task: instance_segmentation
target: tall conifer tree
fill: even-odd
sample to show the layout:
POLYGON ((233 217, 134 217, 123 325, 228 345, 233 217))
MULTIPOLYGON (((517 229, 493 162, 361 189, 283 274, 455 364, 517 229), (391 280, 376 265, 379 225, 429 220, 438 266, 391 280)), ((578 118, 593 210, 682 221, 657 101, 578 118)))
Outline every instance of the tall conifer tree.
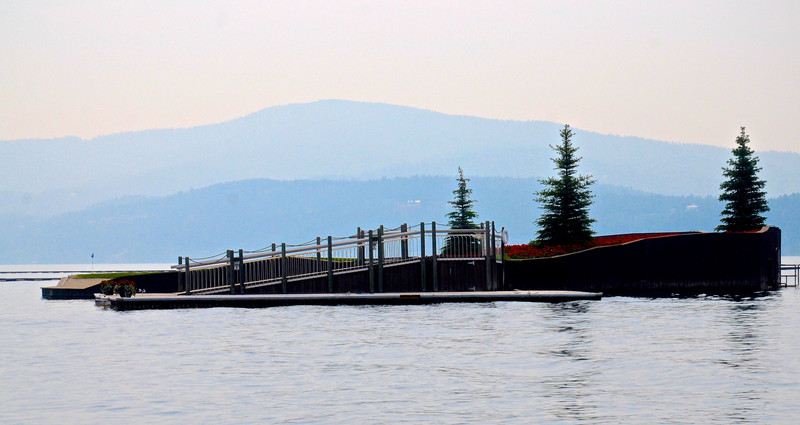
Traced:
MULTIPOLYGON (((470 199, 473 190, 467 188, 467 183, 470 179, 464 178, 463 169, 459 167, 458 187, 453 191, 454 199, 447 202, 454 208, 447 216, 449 218, 448 225, 451 229, 477 229, 480 227, 473 221, 479 216, 473 209, 475 201, 470 199)), ((455 236, 451 235, 446 238, 441 254, 455 254, 459 251, 479 252, 480 248, 479 242, 476 238, 461 236, 455 236)))
POLYGON ((723 174, 726 179, 720 186, 719 200, 727 203, 721 214, 721 224, 716 227, 716 231, 744 231, 757 229, 765 225, 765 217, 760 214, 770 211, 766 200, 765 181, 758 179, 757 173, 762 169, 758 165, 759 160, 747 144, 751 141, 745 132, 745 128, 741 126, 741 133, 736 139, 737 146, 732 150, 733 158, 729 159, 727 163, 729 167, 723 169, 723 174))
POLYGON ((589 187, 595 182, 590 175, 576 175, 578 163, 581 158, 574 156, 578 148, 573 146, 571 139, 573 135, 569 125, 565 125, 560 134, 562 141, 558 146, 549 145, 557 153, 557 157, 552 158, 558 172, 558 176, 539 181, 545 186, 539 191, 535 193, 537 202, 541 204, 542 216, 535 222, 539 227, 537 234, 537 241, 544 245, 580 244, 591 241, 594 232, 591 228, 591 224, 596 221, 589 217, 588 207, 592 204, 593 195, 589 187))

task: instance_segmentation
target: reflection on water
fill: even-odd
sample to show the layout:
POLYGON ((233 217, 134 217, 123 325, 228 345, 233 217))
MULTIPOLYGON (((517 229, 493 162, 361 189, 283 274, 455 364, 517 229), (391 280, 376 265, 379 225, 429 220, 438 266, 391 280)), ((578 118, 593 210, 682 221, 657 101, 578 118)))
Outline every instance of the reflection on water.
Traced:
POLYGON ((547 410, 557 419, 569 422, 583 422, 597 418, 597 406, 591 399, 595 390, 598 371, 583 364, 576 364, 576 362, 590 362, 593 358, 593 343, 590 331, 590 312, 592 303, 584 302, 570 302, 547 305, 548 314, 546 316, 551 325, 551 329, 553 344, 545 354, 553 357, 552 373, 542 379, 543 383, 541 397, 552 400, 551 406, 547 410))
POLYGON ((618 298, 557 304, 503 303, 460 305, 353 307, 306 307, 118 312, 98 308, 88 301, 42 301, 37 284, 16 283, 0 284, 0 415, 6 423, 173 423, 177 422, 220 423, 579 423, 602 424, 631 423, 797 423, 800 406, 800 362, 795 355, 800 347, 794 326, 800 318, 800 290, 789 289, 756 297, 618 298))
MULTIPOLYGON (((765 341, 761 337, 761 328, 769 325, 768 313, 775 299, 769 296, 762 299, 755 300, 751 299, 737 300, 730 305, 727 319, 729 330, 725 341, 727 346, 722 353, 726 357, 719 362, 728 367, 739 369, 732 372, 736 375, 751 380, 757 380, 763 373, 780 373, 780 370, 770 371, 769 365, 759 361, 761 350, 765 348, 765 341)), ((725 414, 730 423, 754 423, 754 416, 764 405, 769 403, 771 388, 766 388, 762 391, 758 391, 751 387, 745 387, 731 393, 728 405, 730 411, 725 414)))

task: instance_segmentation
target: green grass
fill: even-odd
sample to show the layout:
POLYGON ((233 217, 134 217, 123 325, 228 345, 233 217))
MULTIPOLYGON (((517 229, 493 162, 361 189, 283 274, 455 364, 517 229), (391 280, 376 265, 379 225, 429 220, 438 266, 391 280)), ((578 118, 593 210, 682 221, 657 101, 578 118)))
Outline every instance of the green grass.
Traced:
POLYGON ((74 275, 73 278, 78 279, 114 279, 124 277, 128 277, 144 275, 150 275, 164 273, 162 272, 150 272, 130 273, 120 272, 118 273, 96 273, 82 274, 74 275))

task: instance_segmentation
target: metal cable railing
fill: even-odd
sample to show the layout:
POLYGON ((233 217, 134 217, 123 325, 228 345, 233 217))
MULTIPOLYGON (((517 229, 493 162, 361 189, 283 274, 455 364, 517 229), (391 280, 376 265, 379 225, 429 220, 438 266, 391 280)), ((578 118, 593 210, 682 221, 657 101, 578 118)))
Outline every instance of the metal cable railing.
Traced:
POLYGON ((182 272, 182 285, 186 293, 201 293, 235 291, 234 285, 241 285, 242 288, 281 284, 285 293, 287 281, 300 279, 337 274, 374 267, 384 267, 416 261, 426 257, 432 257, 435 265, 437 261, 451 261, 502 258, 504 243, 503 239, 504 231, 497 233, 489 222, 477 229, 452 229, 439 227, 434 221, 413 226, 403 225, 391 229, 381 228, 370 230, 359 229, 352 236, 317 238, 301 244, 275 244, 253 251, 232 251, 198 259, 180 256, 178 264, 171 267, 182 272))

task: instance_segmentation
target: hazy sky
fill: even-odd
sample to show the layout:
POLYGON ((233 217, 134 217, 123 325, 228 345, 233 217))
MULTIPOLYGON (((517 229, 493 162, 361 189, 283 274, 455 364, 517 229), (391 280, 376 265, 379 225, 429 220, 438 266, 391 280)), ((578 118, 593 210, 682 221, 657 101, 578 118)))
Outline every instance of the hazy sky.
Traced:
POLYGON ((449 113, 504 119, 554 121, 593 131, 674 141, 732 146, 740 126, 746 126, 756 150, 800 150, 800 2, 794 1, 395 1, 320 0, 316 1, 0 1, 0 139, 77 135, 86 138, 119 131, 191 126, 229 120, 270 106, 334 98, 400 104, 449 113))

